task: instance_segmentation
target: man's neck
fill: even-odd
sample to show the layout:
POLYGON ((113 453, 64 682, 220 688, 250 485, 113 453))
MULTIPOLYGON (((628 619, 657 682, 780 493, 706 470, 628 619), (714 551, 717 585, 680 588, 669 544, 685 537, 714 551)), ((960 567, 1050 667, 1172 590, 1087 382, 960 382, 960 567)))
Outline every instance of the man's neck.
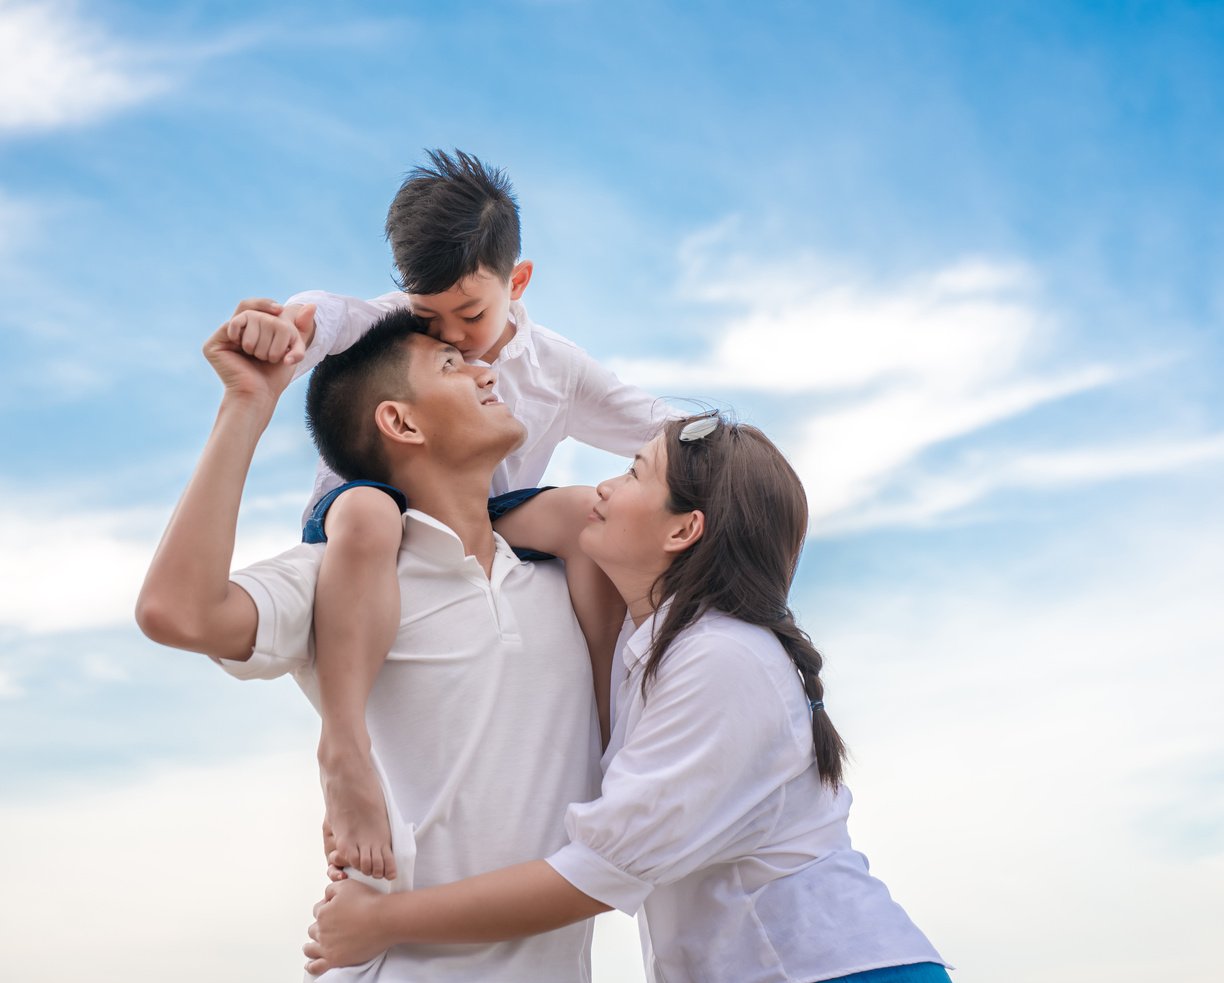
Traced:
POLYGON ((450 528, 459 538, 465 553, 476 558, 487 575, 491 575, 492 563, 495 550, 492 526, 488 514, 488 495, 492 474, 482 469, 461 472, 409 465, 397 485, 407 496, 410 507, 419 510, 450 528))

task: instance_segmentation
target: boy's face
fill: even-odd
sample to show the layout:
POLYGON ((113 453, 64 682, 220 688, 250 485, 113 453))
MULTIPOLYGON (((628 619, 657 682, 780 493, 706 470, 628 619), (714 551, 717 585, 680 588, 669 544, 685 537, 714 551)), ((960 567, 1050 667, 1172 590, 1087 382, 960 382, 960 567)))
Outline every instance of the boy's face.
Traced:
POLYGON ((531 277, 532 263, 525 260, 515 266, 508 279, 502 279, 482 267, 447 290, 436 294, 407 294, 413 313, 425 322, 430 336, 458 349, 466 361, 481 360, 491 363, 513 335, 513 329, 509 322, 509 306, 511 301, 520 299, 531 277))

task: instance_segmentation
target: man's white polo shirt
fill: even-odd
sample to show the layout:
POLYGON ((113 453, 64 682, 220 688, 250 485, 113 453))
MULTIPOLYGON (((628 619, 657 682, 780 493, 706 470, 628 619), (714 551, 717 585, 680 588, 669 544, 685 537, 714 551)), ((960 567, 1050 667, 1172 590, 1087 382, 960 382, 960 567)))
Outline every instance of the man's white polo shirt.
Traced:
MULTIPOLYGON (((366 713, 376 766, 382 772, 399 872, 394 891, 439 884, 552 854, 567 842, 563 820, 568 803, 591 800, 598 792, 598 734, 588 653, 571 607, 561 563, 521 563, 499 536, 490 577, 449 528, 417 510, 407 511, 398 563, 402 614, 398 636, 374 686, 366 713)), ((329 973, 325 978, 400 981, 496 980, 503 983, 589 980, 590 921, 531 938, 489 945, 397 947, 367 966, 329 973)), ((240 678, 270 678, 290 672, 317 709, 318 701, 311 630, 315 584, 325 545, 303 545, 232 576, 254 600, 260 614, 256 644, 249 662, 220 661, 225 670, 240 678)))

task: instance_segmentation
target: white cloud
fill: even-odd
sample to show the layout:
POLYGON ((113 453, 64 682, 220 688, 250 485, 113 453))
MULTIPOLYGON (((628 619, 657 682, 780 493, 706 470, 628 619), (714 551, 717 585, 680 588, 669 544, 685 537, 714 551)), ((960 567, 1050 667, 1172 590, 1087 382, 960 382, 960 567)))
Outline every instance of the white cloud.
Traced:
POLYGON ((77 5, 67 0, 33 3, 22 0, 0 1, 0 131, 50 129, 89 122, 148 99, 167 88, 168 78, 145 63, 138 52, 110 35, 101 25, 83 16, 77 5))
POLYGON ((1153 506, 1152 513, 1102 524, 1042 550, 1026 552, 1023 568, 957 570, 938 560, 887 587, 842 591, 818 601, 825 624, 810 624, 829 659, 827 704, 855 753, 849 781, 858 794, 851 829, 877 872, 967 978, 1023 983, 1070 978, 1138 983, 1154 971, 1117 940, 1136 937, 1162 956, 1162 973, 1201 981, 1214 960, 1215 916, 1224 902, 1224 811, 1218 763, 1224 750, 1215 694, 1224 683, 1224 623, 1214 611, 1224 585, 1224 530, 1218 522, 1185 528, 1153 506))
MULTIPOLYGON (((134 980, 246 983, 302 978, 302 946, 312 907, 325 889, 319 832, 322 805, 312 749, 304 745, 300 754, 269 755, 213 767, 178 768, 104 789, 72 787, 50 798, 0 805, 0 838, 12 845, 7 877, 22 889, 6 891, 0 901, 0 923, 22 928, 6 940, 5 976, 33 983, 86 979, 99 983, 130 983, 134 980)), ((600 917, 594 956, 597 983, 629 983, 643 978, 634 925, 622 915, 600 917)))
POLYGON ((17 252, 29 239, 34 233, 38 223, 38 211, 31 203, 14 198, 0 189, 0 258, 6 259, 17 252))
POLYGON ((886 283, 808 254, 780 259, 747 255, 728 245, 743 237, 738 222, 730 220, 694 235, 682 246, 679 290, 685 297, 720 306, 704 351, 689 359, 625 359, 616 364, 622 375, 658 392, 703 394, 710 391, 764 393, 781 405, 785 429, 775 428, 808 489, 814 529, 826 532, 926 521, 955 512, 1002 488, 1042 489, 1179 469, 1216 454, 1214 437, 1174 436, 1173 445, 1153 453, 1153 440, 1140 436, 1133 447, 1038 450, 1023 458, 1006 452, 977 453, 971 468, 955 461, 915 472, 931 450, 965 438, 980 440, 985 431, 1055 402, 1123 382, 1153 368, 1157 360, 1125 365, 1073 355, 1074 342, 1042 294, 1037 274, 1021 264, 974 257, 886 283))
POLYGON ((869 397, 846 408, 814 416, 800 429, 800 450, 792 456, 809 493, 813 519, 817 523, 873 500, 887 483, 901 469, 927 449, 1023 413, 1052 400, 1091 389, 1115 378, 1117 373, 1107 368, 1091 368, 1060 376, 999 380, 992 386, 982 379, 960 388, 935 386, 927 379, 894 386, 889 391, 869 397))
POLYGON ((1053 487, 1178 470, 1224 458, 1224 435, 1212 435, 1199 439, 1173 441, 1113 448, 1101 447, 1069 452, 1020 455, 1008 464, 1006 471, 1010 484, 1029 487, 1053 487))
MULTIPOLYGON (((1047 491, 1085 486, 1136 477, 1180 471, 1224 460, 1224 435, 1210 435, 1202 438, 1114 447, 1092 447, 1026 454, 1000 453, 986 461, 978 457, 943 474, 907 469, 902 479, 894 482, 889 494, 873 497, 822 520, 815 531, 817 535, 841 534, 884 526, 923 526, 985 500, 995 493, 1012 490, 1047 491)), ((808 473, 807 488, 820 488, 829 467, 807 449, 797 462, 799 469, 808 473)))
MULTIPOLYGON (((13 493, 10 507, 0 519, 0 538, 6 547, 0 563, 0 627, 36 634, 131 625, 136 597, 162 530, 169 517, 169 509, 83 511, 66 502, 13 493)), ((239 567, 290 548, 299 539, 296 525, 301 498, 286 496, 252 500, 244 505, 234 566, 239 567)))
POLYGON ((10 674, 3 669, 0 669, 0 700, 5 699, 17 698, 24 695, 24 690, 10 674))

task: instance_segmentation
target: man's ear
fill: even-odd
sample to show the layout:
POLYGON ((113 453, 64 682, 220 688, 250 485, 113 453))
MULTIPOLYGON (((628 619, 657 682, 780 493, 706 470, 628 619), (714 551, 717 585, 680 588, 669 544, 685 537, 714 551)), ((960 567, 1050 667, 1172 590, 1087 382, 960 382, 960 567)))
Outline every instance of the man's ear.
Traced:
POLYGON ((421 444, 424 439, 412 416, 410 404, 394 400, 384 400, 375 409, 375 424, 383 435, 394 442, 404 444, 421 444))
POLYGON ((529 260, 523 260, 512 269, 510 280, 510 299, 516 301, 520 299, 530 281, 533 271, 533 263, 529 260))
POLYGON ((700 540, 704 533, 704 513, 700 510, 694 510, 688 513, 677 516, 678 522, 673 528, 664 543, 664 551, 668 553, 681 553, 692 547, 700 540))

